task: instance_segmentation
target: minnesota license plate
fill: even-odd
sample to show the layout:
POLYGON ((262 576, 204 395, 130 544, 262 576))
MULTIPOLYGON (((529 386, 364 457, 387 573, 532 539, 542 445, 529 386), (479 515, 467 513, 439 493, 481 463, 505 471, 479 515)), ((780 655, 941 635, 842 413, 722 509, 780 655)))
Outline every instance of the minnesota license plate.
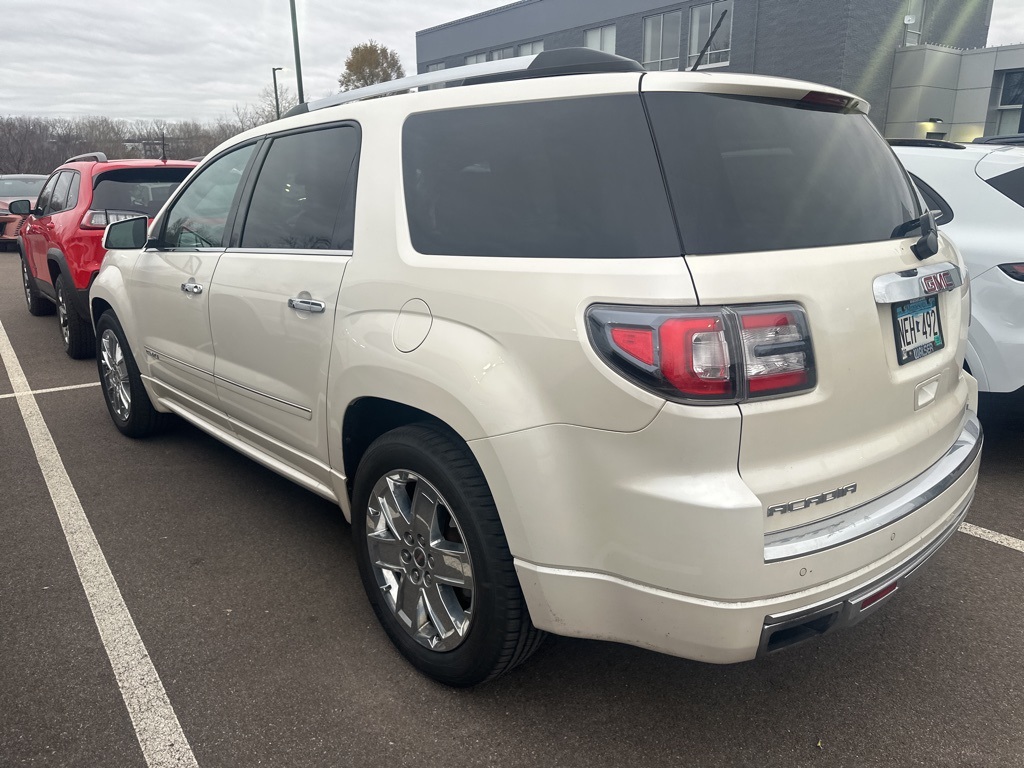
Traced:
POLYGON ((897 357, 899 366, 922 358, 945 347, 942 331, 937 296, 925 296, 925 297, 895 304, 892 307, 897 357))

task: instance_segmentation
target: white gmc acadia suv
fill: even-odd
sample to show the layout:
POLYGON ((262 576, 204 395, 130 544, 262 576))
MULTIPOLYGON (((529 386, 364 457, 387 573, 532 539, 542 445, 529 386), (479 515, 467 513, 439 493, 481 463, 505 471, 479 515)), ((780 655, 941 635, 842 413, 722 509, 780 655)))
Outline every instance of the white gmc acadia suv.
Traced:
POLYGON ((634 61, 572 48, 414 77, 303 105, 283 120, 248 131, 219 147, 187 178, 148 229, 141 218, 109 226, 106 259, 90 293, 104 395, 115 425, 129 436, 147 435, 171 412, 310 490, 338 503, 351 522, 363 584, 383 628, 411 664, 444 684, 472 686, 524 661, 546 632, 618 641, 711 663, 740 662, 856 622, 881 607, 957 528, 973 498, 982 443, 975 380, 962 369, 969 317, 963 265, 854 95, 807 83, 746 75, 643 71, 634 61), (459 88, 408 90, 458 80, 459 88))

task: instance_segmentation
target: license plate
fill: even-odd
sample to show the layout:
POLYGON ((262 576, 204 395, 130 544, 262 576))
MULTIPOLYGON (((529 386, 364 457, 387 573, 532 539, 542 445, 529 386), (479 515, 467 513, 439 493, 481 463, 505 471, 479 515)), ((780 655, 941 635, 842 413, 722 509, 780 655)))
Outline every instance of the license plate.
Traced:
POLYGON ((892 308, 897 358, 900 365, 915 361, 945 347, 936 295, 925 297, 895 304, 892 308))

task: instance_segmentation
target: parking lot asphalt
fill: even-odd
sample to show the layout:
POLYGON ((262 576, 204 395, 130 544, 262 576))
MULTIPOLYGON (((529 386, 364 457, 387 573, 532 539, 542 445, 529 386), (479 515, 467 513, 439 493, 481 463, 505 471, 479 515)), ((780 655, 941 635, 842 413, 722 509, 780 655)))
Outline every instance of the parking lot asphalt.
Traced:
MULTIPOLYGON (((958 533, 891 604, 862 625, 762 660, 731 666, 705 665, 621 645, 552 637, 526 665, 500 680, 468 691, 449 690, 420 676, 398 656, 375 621, 359 583, 348 526, 337 507, 293 485, 181 421, 159 437, 135 442, 121 436, 111 424, 96 385, 35 395, 46 426, 199 767, 218 766, 853 766, 1024 766, 1024 552, 958 533)), ((104 647, 18 406, 9 377, 0 365, 0 766, 146 766, 124 698, 104 647)), ((1019 397, 985 397, 981 414, 987 437, 978 492, 967 521, 997 533, 1024 539, 1021 470, 1024 466, 1024 404, 1019 397)), ((96 383, 95 361, 71 361, 62 351, 55 317, 33 318, 25 311, 16 254, 0 253, 0 318, 32 390, 96 383)))

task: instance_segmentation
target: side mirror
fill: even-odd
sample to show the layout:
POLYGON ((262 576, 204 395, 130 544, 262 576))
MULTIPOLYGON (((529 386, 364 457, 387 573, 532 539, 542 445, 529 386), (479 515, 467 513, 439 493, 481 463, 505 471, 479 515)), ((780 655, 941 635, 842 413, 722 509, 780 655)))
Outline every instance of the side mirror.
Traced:
POLYGON ((103 241, 103 247, 108 250, 137 250, 143 248, 147 241, 148 220, 146 216, 139 216, 110 224, 106 228, 103 241))
POLYGON ((32 213, 33 208, 31 202, 26 199, 12 201, 7 208, 11 214, 23 216, 32 213))

